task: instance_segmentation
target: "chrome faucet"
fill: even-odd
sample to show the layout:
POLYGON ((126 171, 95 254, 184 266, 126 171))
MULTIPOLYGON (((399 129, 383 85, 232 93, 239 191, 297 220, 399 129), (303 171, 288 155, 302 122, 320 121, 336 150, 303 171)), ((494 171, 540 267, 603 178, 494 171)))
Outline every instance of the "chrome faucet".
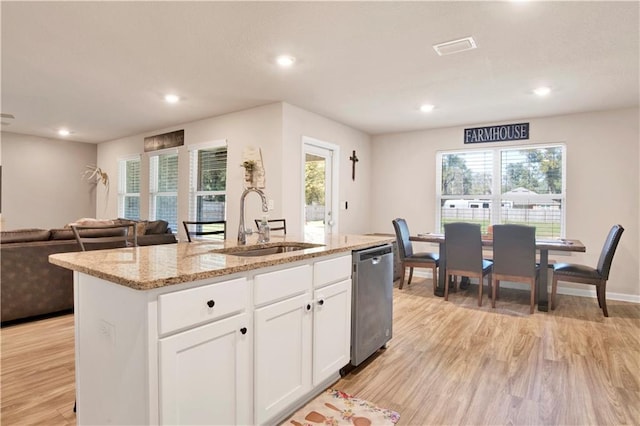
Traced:
POLYGON ((246 245, 246 237, 247 233, 245 227, 245 199, 249 192, 255 192, 261 196, 262 202, 262 211, 266 213, 268 210, 268 202, 266 196, 263 191, 257 188, 250 187, 250 188, 245 189, 241 196, 240 205, 240 220, 238 234, 238 245, 246 245))

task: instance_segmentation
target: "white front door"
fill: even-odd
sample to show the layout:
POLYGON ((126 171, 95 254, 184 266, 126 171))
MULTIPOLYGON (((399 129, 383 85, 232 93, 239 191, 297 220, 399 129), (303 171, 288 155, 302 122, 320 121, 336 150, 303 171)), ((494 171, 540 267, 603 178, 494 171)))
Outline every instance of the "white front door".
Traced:
POLYGON ((338 203, 334 197, 338 195, 337 184, 338 158, 339 146, 307 137, 303 137, 303 150, 304 160, 303 179, 304 183, 303 192, 303 212, 304 234, 309 237, 325 235, 337 231, 337 216, 334 209, 338 203))

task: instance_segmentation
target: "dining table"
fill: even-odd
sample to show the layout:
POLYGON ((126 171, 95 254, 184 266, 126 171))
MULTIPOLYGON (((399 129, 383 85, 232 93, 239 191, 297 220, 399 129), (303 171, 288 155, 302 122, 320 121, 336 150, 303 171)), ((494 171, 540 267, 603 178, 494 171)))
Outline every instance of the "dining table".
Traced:
MULTIPOLYGON (((539 252, 539 263, 541 271, 547 271, 549 266, 549 251, 568 252, 586 252, 586 247, 581 241, 574 239, 552 238, 536 238, 536 248, 539 252)), ((416 242, 435 243, 439 245, 439 267, 441 272, 438 275, 438 284, 434 294, 443 298, 444 294, 446 274, 442 272, 446 270, 446 262, 445 237, 443 233, 421 233, 410 237, 410 240, 416 242)), ((548 312, 548 273, 540 273, 537 285, 537 295, 538 311, 548 312)), ((493 243, 493 238, 491 234, 482 234, 482 243, 483 247, 492 247, 493 243)))

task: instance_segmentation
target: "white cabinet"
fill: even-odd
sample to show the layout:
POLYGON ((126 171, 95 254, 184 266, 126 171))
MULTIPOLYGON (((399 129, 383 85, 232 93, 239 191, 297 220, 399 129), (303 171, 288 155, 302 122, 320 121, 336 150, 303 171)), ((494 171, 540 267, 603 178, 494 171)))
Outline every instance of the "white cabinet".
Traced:
POLYGON ((312 303, 309 292, 255 310, 255 334, 255 402, 256 424, 262 424, 269 420, 303 395, 311 390, 311 363, 312 303))
POLYGON ((236 279, 220 282, 171 293, 163 294, 158 297, 159 315, 159 331, 161 335, 213 321, 248 309, 249 297, 249 284, 245 277, 236 279))
POLYGON ((294 403, 334 376, 336 379, 340 369, 350 362, 351 299, 351 256, 342 256, 313 264, 257 275, 254 280, 254 300, 257 306, 254 315, 256 333, 255 338, 254 380, 255 392, 255 424, 261 424, 273 422, 294 403))
POLYGON ((324 286, 333 282, 337 282, 351 277, 352 259, 352 255, 348 255, 329 259, 330 260, 317 261, 314 265, 314 277, 313 275, 314 288, 318 288, 324 286))
POLYGON ((159 407, 161 424, 217 424, 224 425, 252 423, 251 406, 252 361, 251 351, 254 332, 248 311, 250 299, 249 283, 245 277, 160 295, 158 299, 158 331, 161 337, 169 333, 175 334, 160 339, 158 344, 159 372, 159 407))
POLYGON ((199 424, 208 424, 231 425, 252 423, 251 414, 251 365, 250 342, 254 334, 250 327, 248 314, 245 313, 207 324, 160 340, 159 347, 160 423, 176 425, 199 424))
POLYGON ((78 424, 274 424, 337 378, 340 369, 350 360, 351 254, 344 256, 332 256, 246 272, 245 276, 223 277, 145 291, 135 290, 77 272, 74 292, 76 311, 76 357, 78 424))
POLYGON ((313 387, 320 384, 350 362, 350 349, 351 337, 350 333, 351 317, 351 293, 352 285, 351 280, 345 280, 314 291, 313 348, 313 387))

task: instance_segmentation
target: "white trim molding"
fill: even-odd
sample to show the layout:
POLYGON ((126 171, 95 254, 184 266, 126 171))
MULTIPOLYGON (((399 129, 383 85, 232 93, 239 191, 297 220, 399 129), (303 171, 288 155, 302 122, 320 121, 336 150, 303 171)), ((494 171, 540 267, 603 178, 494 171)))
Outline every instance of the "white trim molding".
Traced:
MULTIPOLYGON (((556 292, 559 294, 582 297, 586 297, 596 299, 597 297, 595 287, 591 289, 582 289, 570 287, 564 287, 559 285, 556 292)), ((606 300, 612 300, 628 302, 640 304, 640 295, 627 294, 623 293, 615 293, 608 291, 606 294, 606 300)), ((501 286, 506 288, 528 290, 528 286, 524 284, 508 282, 501 282, 501 286)), ((432 274, 430 269, 419 269, 415 268, 413 276, 430 279, 432 274)), ((549 296, 551 292, 551 284, 549 284, 549 296)))

